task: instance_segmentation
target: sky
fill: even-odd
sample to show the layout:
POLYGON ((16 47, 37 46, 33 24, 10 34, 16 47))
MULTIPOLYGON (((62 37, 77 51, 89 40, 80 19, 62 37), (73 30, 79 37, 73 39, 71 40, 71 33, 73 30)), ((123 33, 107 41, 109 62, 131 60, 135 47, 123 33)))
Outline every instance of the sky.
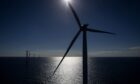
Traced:
MULTIPOLYGON (((28 50, 30 51, 32 56, 62 56, 66 50, 70 42, 78 30, 78 26, 69 8, 63 0, 1 0, 0 3, 0 56, 25 56, 25 51, 28 50)), ((88 23, 90 28, 93 28, 107 31, 116 33, 116 35, 112 35, 88 32, 88 52, 89 56, 106 57, 117 57, 115 56, 124 57, 139 57, 140 55, 140 10, 140 5, 139 7, 140 2, 137 0, 73 0, 71 3, 78 15, 83 25, 88 23)), ((80 36, 70 51, 69 56, 82 56, 82 40, 81 36, 80 36)))

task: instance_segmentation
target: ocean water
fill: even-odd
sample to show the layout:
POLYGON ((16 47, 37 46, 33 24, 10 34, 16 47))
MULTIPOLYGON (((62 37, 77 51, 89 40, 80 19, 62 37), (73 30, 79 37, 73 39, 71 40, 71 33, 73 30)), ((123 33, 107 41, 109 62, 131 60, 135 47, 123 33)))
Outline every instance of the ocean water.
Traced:
MULTIPOLYGON (((82 84, 82 58, 80 57, 66 57, 63 62, 59 69, 57 70, 56 74, 52 77, 50 77, 59 62, 61 58, 62 57, 31 57, 26 60, 26 58, 22 57, 1 57, 0 60, 0 84, 82 84)), ((136 57, 91 57, 87 60, 89 60, 88 64, 89 68, 88 67, 89 73, 89 81, 88 79, 89 84, 140 84, 140 58, 136 57)))

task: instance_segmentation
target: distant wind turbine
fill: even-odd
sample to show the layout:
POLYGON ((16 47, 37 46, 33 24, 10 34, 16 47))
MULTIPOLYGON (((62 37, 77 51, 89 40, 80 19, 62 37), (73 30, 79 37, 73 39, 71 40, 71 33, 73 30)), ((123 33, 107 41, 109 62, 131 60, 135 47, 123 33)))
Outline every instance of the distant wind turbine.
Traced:
POLYGON ((54 71, 52 75, 53 76, 57 70, 64 59, 73 45, 80 34, 82 31, 83 35, 83 53, 82 51, 83 55, 83 84, 88 84, 88 59, 87 55, 88 57, 87 48, 87 31, 91 32, 102 33, 110 34, 114 35, 115 33, 108 32, 100 30, 88 28, 88 24, 81 25, 80 19, 79 18, 74 9, 70 3, 69 0, 66 0, 68 5, 70 8, 70 9, 72 12, 77 23, 79 27, 79 30, 74 37, 70 43, 70 44, 67 49, 66 52, 65 52, 63 57, 54 71))

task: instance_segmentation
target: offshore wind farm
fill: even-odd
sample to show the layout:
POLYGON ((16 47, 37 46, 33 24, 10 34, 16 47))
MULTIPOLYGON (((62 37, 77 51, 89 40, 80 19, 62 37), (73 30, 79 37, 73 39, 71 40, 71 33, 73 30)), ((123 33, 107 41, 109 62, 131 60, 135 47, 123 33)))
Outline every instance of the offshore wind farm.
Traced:
POLYGON ((131 84, 135 83, 139 84, 140 67, 140 41, 139 36, 140 38, 139 19, 140 21, 139 2, 136 0, 131 1, 121 0, 106 0, 108 1, 100 0, 62 0, 58 1, 54 0, 13 0, 6 0, 4 1, 0 1, 1 9, 0 18, 0 84, 131 84))

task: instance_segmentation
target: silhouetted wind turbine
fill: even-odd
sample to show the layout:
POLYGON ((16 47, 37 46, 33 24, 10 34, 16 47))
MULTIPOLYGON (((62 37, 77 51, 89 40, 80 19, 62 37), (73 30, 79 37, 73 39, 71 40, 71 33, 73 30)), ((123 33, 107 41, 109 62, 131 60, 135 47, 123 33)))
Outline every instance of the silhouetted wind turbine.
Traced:
POLYGON ((70 44, 67 49, 66 52, 65 52, 63 57, 54 71, 52 75, 53 76, 57 70, 64 59, 73 45, 80 34, 82 31, 83 33, 83 84, 88 84, 88 59, 87 55, 88 57, 87 48, 87 31, 92 32, 101 33, 112 34, 113 36, 114 33, 104 31, 95 29, 88 28, 88 24, 81 25, 81 23, 78 16, 75 11, 71 4, 69 3, 71 2, 67 2, 69 7, 70 7, 70 9, 72 12, 77 23, 79 27, 79 30, 74 37, 70 43, 70 44))

